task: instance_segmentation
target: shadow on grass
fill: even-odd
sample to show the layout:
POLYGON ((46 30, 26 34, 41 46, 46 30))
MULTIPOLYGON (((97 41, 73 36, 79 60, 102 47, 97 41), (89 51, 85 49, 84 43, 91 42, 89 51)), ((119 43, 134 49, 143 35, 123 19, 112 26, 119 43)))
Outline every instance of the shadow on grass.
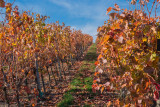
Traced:
POLYGON ((96 53, 96 46, 95 45, 97 44, 93 44, 90 48, 89 52, 87 53, 84 59, 84 61, 96 61, 98 56, 96 53))

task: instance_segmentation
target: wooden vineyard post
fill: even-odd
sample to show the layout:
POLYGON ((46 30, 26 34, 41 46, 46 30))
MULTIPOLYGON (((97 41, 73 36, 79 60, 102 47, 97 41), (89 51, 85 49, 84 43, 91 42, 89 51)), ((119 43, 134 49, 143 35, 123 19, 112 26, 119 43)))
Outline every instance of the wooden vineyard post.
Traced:
MULTIPOLYGON (((37 57, 38 59, 37 52, 35 50, 35 66, 34 73, 35 71, 36 79, 37 89, 39 93, 39 97, 42 98, 42 95, 40 83, 40 78, 38 68, 38 61, 37 57)), ((36 48, 36 44, 35 41, 36 43, 34 35, 33 30, 31 30, 33 43, 34 45, 34 49, 36 48)), ((38 101, 39 101, 39 100, 38 99, 38 101)))
POLYGON ((62 80, 61 69, 59 55, 58 57, 59 53, 58 42, 56 41, 58 41, 56 37, 56 35, 55 33, 55 37, 56 47, 57 52, 56 56, 58 63, 58 67, 60 80, 62 80), (58 54, 58 55, 57 56, 57 54, 58 54))

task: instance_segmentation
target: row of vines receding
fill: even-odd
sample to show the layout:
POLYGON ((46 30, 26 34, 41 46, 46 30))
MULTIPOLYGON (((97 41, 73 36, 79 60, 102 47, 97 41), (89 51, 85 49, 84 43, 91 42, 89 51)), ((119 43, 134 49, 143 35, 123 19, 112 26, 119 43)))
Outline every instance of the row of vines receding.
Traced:
POLYGON ((97 45, 97 50, 99 55, 95 63, 96 67, 95 72, 95 78, 93 82, 93 91, 101 93, 108 95, 110 92, 113 96, 108 103, 108 107, 109 106, 123 107, 121 106, 130 107, 149 107, 159 99, 160 84, 160 77, 158 77, 160 73, 159 57, 159 53, 156 52, 157 46, 156 48, 157 37, 160 36, 159 19, 157 12, 160 2, 159 0, 131 0, 130 4, 133 8, 132 10, 122 9, 116 4, 114 6, 107 9, 107 15, 110 11, 113 12, 109 14, 109 20, 102 26, 98 28, 98 36, 96 41, 97 45), (141 8, 137 9, 138 5, 141 8))
POLYGON ((0 24, 0 102, 6 102, 6 104, 11 105, 15 103, 19 106, 38 106, 40 103, 40 101, 46 99, 47 101, 46 94, 51 90, 49 89, 54 88, 53 83, 54 81, 57 86, 59 80, 65 80, 66 73, 69 73, 69 70, 73 64, 83 56, 85 50, 92 44, 93 39, 89 34, 84 34, 79 30, 75 30, 70 28, 70 26, 65 26, 65 24, 60 25, 58 21, 55 23, 45 23, 48 18, 47 16, 42 16, 39 14, 35 14, 30 12, 25 11, 21 13, 19 11, 18 6, 13 7, 13 3, 7 3, 2 0, 0 0, 0 7, 2 8, 1 15, 4 20, 0 24), (48 77, 46 81, 46 76, 48 77))

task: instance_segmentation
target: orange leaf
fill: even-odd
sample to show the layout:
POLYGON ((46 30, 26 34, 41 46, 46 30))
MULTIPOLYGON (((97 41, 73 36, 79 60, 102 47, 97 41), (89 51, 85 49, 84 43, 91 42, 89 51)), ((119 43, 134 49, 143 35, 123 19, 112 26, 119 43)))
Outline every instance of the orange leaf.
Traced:
POLYGON ((96 60, 95 65, 98 65, 100 63, 97 61, 96 60))
POLYGON ((108 14, 112 9, 112 7, 109 7, 107 10, 106 14, 108 14))
POLYGON ((103 86, 101 89, 101 94, 103 92, 104 88, 103 86))
POLYGON ((22 72, 24 72, 24 69, 22 69, 22 72))
POLYGON ((32 104, 32 107, 36 106, 34 105, 36 104, 32 104))
POLYGON ((99 72, 95 72, 94 76, 97 76, 95 75, 99 74, 99 72))
POLYGON ((110 100, 107 104, 107 107, 110 107, 111 103, 111 102, 110 100))
POLYGON ((102 55, 100 54, 97 59, 100 60, 98 59, 102 58, 102 55))
POLYGON ((94 80, 93 83, 96 83, 97 81, 98 80, 94 80))
POLYGON ((147 89, 149 85, 149 82, 146 82, 146 86, 145 89, 147 89))

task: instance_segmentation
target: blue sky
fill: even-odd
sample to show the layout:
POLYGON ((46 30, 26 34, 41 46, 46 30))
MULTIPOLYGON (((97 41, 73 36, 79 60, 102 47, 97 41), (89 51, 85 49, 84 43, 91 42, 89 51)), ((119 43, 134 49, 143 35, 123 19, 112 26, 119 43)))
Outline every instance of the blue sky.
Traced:
MULTIPOLYGON (((20 9, 20 11, 25 11, 30 10, 31 12, 40 13, 38 14, 50 16, 49 22, 54 22, 58 20, 59 20, 60 23, 64 22, 66 26, 70 26, 75 29, 79 30, 80 29, 84 33, 91 34, 89 35, 93 36, 95 42, 97 31, 98 26, 102 26, 104 23, 104 21, 108 19, 108 15, 107 17, 106 12, 107 8, 112 6, 113 7, 116 2, 120 7, 126 8, 127 6, 128 8, 128 4, 126 0, 16 0, 14 4, 17 5, 20 9)), ((8 0, 8 2, 12 2, 15 0, 8 0)))

